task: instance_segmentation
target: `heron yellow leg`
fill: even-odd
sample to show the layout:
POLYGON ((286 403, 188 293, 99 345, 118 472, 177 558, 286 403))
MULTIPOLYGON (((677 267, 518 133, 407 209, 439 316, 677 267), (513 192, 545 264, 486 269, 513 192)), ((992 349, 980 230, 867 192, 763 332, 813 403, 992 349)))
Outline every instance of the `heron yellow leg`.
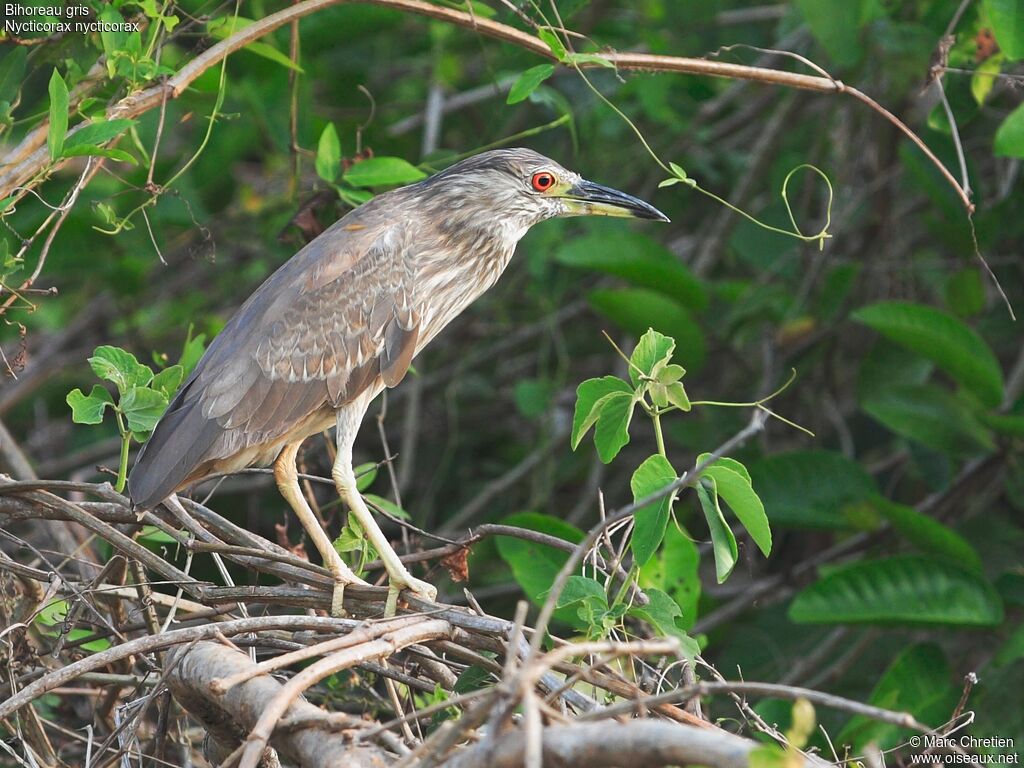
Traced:
POLYGON ((324 566, 331 572, 335 582, 332 598, 331 615, 336 617, 345 615, 343 604, 344 589, 347 584, 363 584, 367 583, 355 574, 341 558, 311 509, 299 485, 296 458, 300 443, 296 442, 287 446, 282 450, 274 464, 274 473, 279 491, 292 508, 322 558, 324 566))
POLYGON ((377 524, 357 488, 356 479, 353 469, 351 446, 350 442, 344 438, 341 421, 339 417, 338 442, 338 452, 332 471, 332 475, 340 495, 348 505, 351 512, 356 517, 384 565, 389 577, 389 592, 385 609, 385 616, 395 615, 398 595, 404 589, 409 589, 426 599, 432 601, 436 599, 437 590, 434 586, 413 576, 405 567, 377 524))

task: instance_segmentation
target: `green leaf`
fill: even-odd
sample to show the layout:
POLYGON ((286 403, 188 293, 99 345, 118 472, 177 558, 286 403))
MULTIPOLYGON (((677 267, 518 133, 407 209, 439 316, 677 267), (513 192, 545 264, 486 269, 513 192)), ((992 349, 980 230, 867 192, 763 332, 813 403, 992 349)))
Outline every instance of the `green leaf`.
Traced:
POLYGON ((669 525, 666 530, 661 549, 640 571, 640 585, 648 594, 651 589, 658 589, 667 593, 681 610, 680 623, 684 629, 692 627, 697 617, 697 607, 701 592, 701 582, 699 574, 700 553, 694 541, 676 525, 669 525))
POLYGON ((375 462, 366 462, 355 467, 353 471, 356 477, 357 490, 361 493, 371 486, 377 477, 378 469, 375 462))
POLYGON ((154 549, 158 545, 175 545, 178 543, 175 538, 163 530, 155 526, 149 525, 145 525, 142 529, 138 536, 139 541, 147 544, 154 545, 154 549))
POLYGON ((708 525, 712 541, 716 570, 717 583, 721 584, 727 579, 736 564, 738 553, 735 537, 726 522, 720 507, 714 479, 709 477, 701 480, 696 486, 697 495, 708 525))
POLYGON ((666 397, 669 403, 677 407, 682 411, 687 412, 691 410, 692 406, 684 387, 680 381, 666 386, 666 397))
POLYGON ((1003 393, 1003 380, 998 361, 982 337, 959 319, 943 311, 923 305, 900 302, 884 302, 862 308, 853 313, 852 317, 874 329, 894 342, 927 359, 931 360, 960 384, 974 393, 982 403, 993 408, 1000 404, 1003 393))
POLYGON ((575 450, 589 429, 598 419, 601 409, 598 405, 607 395, 617 392, 632 396, 633 391, 625 381, 614 376, 606 376, 601 378, 589 379, 581 383, 577 388, 577 397, 574 414, 571 438, 571 448, 575 450))
POLYGON ((75 132, 66 137, 64 144, 64 154, 67 155, 69 150, 80 147, 91 147, 101 145, 119 136, 131 127, 136 121, 128 119, 117 119, 90 123, 78 128, 75 132))
POLYGON ((0 63, 0 101, 14 103, 21 89, 24 77, 27 55, 27 46, 15 45, 8 48, 0 63))
POLYGON ((599 401, 600 412, 595 429, 594 441, 600 460, 605 464, 610 463, 630 439, 628 431, 636 401, 632 394, 612 393, 599 401))
POLYGON ((506 104, 514 104, 523 101, 554 73, 554 66, 550 64, 542 64, 528 69, 521 73, 510 89, 506 100, 506 104))
POLYGON ((464 670, 458 677, 452 692, 459 694, 464 694, 490 687, 494 679, 493 674, 483 667, 475 665, 471 665, 464 670))
MULTIPOLYGON (((223 40, 254 23, 253 19, 229 16, 227 17, 220 17, 210 20, 207 25, 208 32, 216 39, 223 40)), ((290 59, 287 55, 265 42, 255 41, 247 45, 242 49, 279 64, 298 73, 303 73, 303 69, 290 59)))
POLYGON ((944 453, 955 456, 968 456, 991 452, 995 447, 989 432, 975 418, 964 401, 933 385, 895 387, 879 393, 862 405, 864 411, 895 433, 944 453))
POLYGON ((627 611, 631 615, 636 616, 648 622, 656 631, 660 635, 667 637, 675 637, 681 640, 681 649, 685 658, 692 660, 700 650, 696 641, 677 625, 676 620, 682 613, 678 605, 664 592, 656 588, 652 588, 645 591, 649 601, 646 606, 634 605, 627 611))
POLYGON ((880 513, 900 534, 922 552, 945 560, 963 569, 980 575, 982 571, 980 556, 971 544, 956 532, 932 518, 911 507, 893 502, 881 497, 875 497, 871 503, 880 513))
POLYGON ((364 494, 365 500, 370 504, 377 507, 384 512, 398 519, 407 520, 412 519, 408 512, 387 498, 374 494, 364 494))
POLYGON ((557 60, 564 61, 566 57, 566 50, 561 40, 553 29, 546 27, 538 30, 538 36, 548 47, 557 60))
POLYGON ((994 154, 998 156, 1015 157, 1024 157, 1024 104, 1021 104, 1005 118, 996 132, 994 143, 994 154))
POLYGON ((929 558, 918 556, 902 556, 885 559, 862 561, 837 568, 798 594, 790 606, 789 618, 796 623, 905 624, 910 625, 997 626, 1003 619, 1002 601, 990 584, 977 575, 929 558))
POLYGON ((1000 52, 980 63, 975 69, 970 81, 971 91, 978 106, 984 104, 996 81, 1001 69, 1005 56, 1000 52))
POLYGON ((846 512, 851 506, 868 500, 875 492, 875 485, 870 476, 856 463, 835 452, 820 450, 781 453, 766 457, 751 466, 751 474, 771 524, 818 529, 841 529, 850 527, 850 519, 846 512))
POLYGON ((985 0, 984 7, 992 24, 994 35, 1001 50, 1009 60, 1017 60, 1024 59, 1024 9, 1018 0, 985 0))
MULTIPOLYGON (((921 722, 938 724, 947 720, 958 699, 958 690, 950 684, 951 670, 945 655, 938 645, 929 643, 910 646, 901 652, 885 671, 873 690, 868 703, 891 711, 908 712, 921 722)), ((870 743, 885 751, 899 746, 913 731, 858 715, 853 717, 839 733, 836 743, 850 744, 860 754, 870 743)))
POLYGON ((145 387, 153 378, 153 373, 149 367, 138 362, 134 355, 118 347, 105 345, 96 348, 93 355, 88 361, 94 373, 100 378, 114 383, 122 395, 136 387, 145 387))
POLYGON ((168 398, 161 393, 143 386, 135 386, 128 390, 122 397, 119 404, 119 408, 125 417, 128 427, 131 431, 140 433, 152 431, 168 406, 168 398))
POLYGON ((554 258, 560 264, 578 269, 594 270, 621 278, 638 287, 653 290, 697 312, 705 310, 709 300, 706 287, 676 256, 663 245, 652 238, 635 233, 608 229, 603 226, 596 226, 593 231, 580 237, 568 238, 555 252, 554 258))
POLYGON ((65 158, 79 156, 94 156, 110 158, 118 162, 126 162, 135 165, 139 164, 134 156, 124 150, 113 148, 102 147, 95 145, 79 145, 69 148, 66 145, 61 156, 65 158))
POLYGON ((332 545, 335 551, 342 555, 353 552, 363 552, 369 545, 363 529, 354 515, 349 515, 346 526, 340 531, 338 536, 333 540, 332 545))
POLYGON ((55 67, 49 82, 49 124, 47 142, 51 162, 55 162, 61 157, 68 126, 68 109, 69 97, 67 85, 55 67))
POLYGON ((936 368, 933 363, 923 358, 912 355, 907 355, 904 349, 884 338, 879 337, 862 360, 857 375, 857 397, 860 402, 864 402, 896 386, 925 384, 936 368))
POLYGON ((190 324, 187 338, 183 346, 182 352, 179 359, 178 364, 182 366, 185 378, 189 376, 202 357, 205 351, 205 342, 206 338, 205 334, 199 334, 194 337, 192 335, 192 328, 190 324))
POLYGON ((649 328, 642 335, 633 351, 630 358, 629 374, 634 386, 637 387, 641 385, 641 376, 648 378, 653 378, 654 369, 659 363, 666 364, 671 357, 675 346, 675 340, 649 328))
POLYGON ((162 394, 169 400, 171 399, 181 384, 184 373, 184 368, 180 365, 171 365, 157 373, 153 378, 149 386, 162 394))
MULTIPOLYGON (((727 457, 718 457, 708 468, 717 466, 726 468, 740 475, 748 485, 753 483, 751 476, 745 465, 734 459, 727 457)), ((703 453, 698 456, 695 464, 698 465, 702 464, 713 455, 709 453, 703 453)))
POLYGON ((617 290, 597 290, 590 293, 587 298, 594 308, 627 331, 639 336, 652 327, 656 330, 674 339, 677 343, 674 358, 689 370, 695 371, 703 364, 706 351, 703 331, 684 306, 658 293, 643 289, 621 289, 617 290))
POLYGON ((374 157, 362 161, 352 166, 343 176, 344 181, 356 187, 369 187, 405 184, 418 181, 426 177, 425 173, 401 158, 397 157, 374 157))
MULTIPOLYGON (((635 525, 630 545, 637 566, 641 567, 650 560, 660 546, 664 538, 675 494, 671 493, 662 497, 657 501, 638 509, 634 514, 635 525)), ((633 474, 630 483, 634 503, 668 486, 677 479, 677 474, 667 458, 659 454, 654 454, 644 461, 633 474)))
MULTIPOLYGON (((770 527, 762 502, 752 487, 749 475, 744 467, 734 460, 720 459, 704 470, 704 476, 714 479, 718 495, 724 499, 766 558, 771 553, 772 541, 770 527)), ((698 465, 711 454, 704 454, 697 460, 698 465)))
POLYGON ((606 610, 608 606, 607 596, 603 585, 594 579, 578 575, 568 577, 564 588, 557 602, 557 607, 561 608, 569 606, 577 602, 587 602, 593 600, 598 601, 606 610))
POLYGON ((773 743, 765 743, 753 748, 750 752, 748 758, 748 764, 749 768, 788 768, 788 753, 780 745, 773 743))
POLYGON ((37 610, 34 621, 48 627, 53 627, 65 621, 67 617, 69 607, 66 600, 56 600, 47 603, 37 610))
POLYGON ((328 182, 334 182, 337 178, 340 170, 341 152, 340 140, 333 122, 326 124, 320 136, 315 161, 315 168, 319 177, 328 182))
POLYGON ((117 61, 128 42, 130 34, 123 30, 124 19, 119 11, 111 4, 105 4, 98 16, 99 20, 106 23, 101 27, 100 37, 106 60, 108 74, 112 79, 117 73, 117 61))
MULTIPOLYGON (((538 543, 505 536, 499 536, 494 538, 500 556, 510 567, 514 577, 528 599, 537 606, 542 605, 557 574, 569 556, 567 552, 538 543)), ((583 538, 582 531, 557 518, 537 513, 519 513, 501 521, 507 525, 515 526, 545 533, 575 544, 583 538)), ((583 628, 583 624, 574 609, 558 609, 555 614, 558 620, 578 628, 583 628)))
POLYGON ((66 401, 72 410, 72 419, 74 423, 94 425, 102 422, 105 409, 108 405, 113 405, 113 399, 105 388, 99 385, 94 385, 89 395, 85 395, 78 387, 67 394, 66 401))

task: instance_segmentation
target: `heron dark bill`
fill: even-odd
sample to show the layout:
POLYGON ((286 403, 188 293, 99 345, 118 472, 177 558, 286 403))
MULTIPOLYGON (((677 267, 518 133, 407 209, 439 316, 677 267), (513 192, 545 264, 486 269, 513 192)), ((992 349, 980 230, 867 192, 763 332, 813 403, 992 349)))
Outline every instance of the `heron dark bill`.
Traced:
POLYGON ((336 580, 331 613, 341 614, 344 585, 364 582, 345 565, 308 506, 298 483, 295 457, 303 440, 336 424, 337 455, 332 472, 336 487, 385 565, 391 586, 385 613, 394 613, 398 592, 407 588, 432 601, 437 589, 410 575, 382 533, 357 489, 352 462, 353 443, 368 405, 383 389, 399 384, 416 354, 473 301, 495 283, 508 264, 517 243, 532 225, 549 218, 582 215, 619 216, 668 221, 664 214, 639 199, 589 181, 529 149, 503 149, 473 156, 419 183, 383 194, 347 214, 285 263, 258 288, 226 324, 174 398, 140 454, 127 483, 136 507, 151 508, 175 493, 213 474, 273 464, 276 482, 336 580))

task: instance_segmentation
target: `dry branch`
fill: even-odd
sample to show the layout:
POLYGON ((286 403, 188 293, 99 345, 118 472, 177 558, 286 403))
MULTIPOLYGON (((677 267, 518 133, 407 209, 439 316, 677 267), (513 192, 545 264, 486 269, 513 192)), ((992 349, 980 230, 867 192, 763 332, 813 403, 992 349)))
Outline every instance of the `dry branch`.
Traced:
MULTIPOLYGON (((552 768, 579 766, 598 768, 628 765, 632 768, 651 768, 670 765, 701 765, 716 768, 748 768, 750 751, 758 745, 754 742, 723 732, 652 720, 638 720, 625 723, 598 723, 548 727, 542 733, 543 765, 552 768)), ((476 768, 483 765, 493 768, 521 768, 524 759, 525 743, 521 732, 515 731, 460 752, 443 764, 447 768, 476 768)))
MULTIPOLYGON (((283 686, 268 674, 260 674, 221 693, 215 691, 211 681, 225 674, 245 675, 253 672, 255 666, 246 654, 222 644, 203 642, 192 646, 184 646, 168 656, 168 664, 174 668, 168 679, 168 685, 177 701, 206 728, 212 742, 207 749, 208 756, 218 763, 238 748, 259 720, 267 702, 280 697, 283 686)), ((279 753, 299 765, 323 767, 378 768, 392 762, 383 749, 370 744, 354 744, 351 733, 370 724, 353 717, 329 713, 301 699, 292 702, 285 713, 288 718, 303 721, 301 726, 275 732, 270 745, 279 753)))

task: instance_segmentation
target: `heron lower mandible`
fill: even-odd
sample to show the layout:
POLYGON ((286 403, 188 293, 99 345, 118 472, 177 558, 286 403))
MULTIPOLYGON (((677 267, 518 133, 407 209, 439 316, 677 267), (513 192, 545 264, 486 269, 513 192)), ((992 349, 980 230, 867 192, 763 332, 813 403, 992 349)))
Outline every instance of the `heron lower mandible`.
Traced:
POLYGON ((432 601, 437 589, 411 575, 380 530, 357 489, 352 460, 353 444, 368 405, 383 389, 399 384, 414 357, 450 322, 499 278, 511 259, 517 243, 532 225, 549 218, 582 215, 622 216, 667 221, 663 213, 637 198, 587 181, 544 156, 527 149, 503 149, 475 155, 417 184, 382 194, 344 216, 285 263, 259 287, 225 325, 174 398, 139 455, 127 483, 135 506, 150 509, 180 490, 211 475, 273 464, 277 485, 312 540, 335 580, 332 614, 341 615, 344 585, 363 582, 342 560, 307 503, 298 483, 296 455, 303 440, 336 424, 337 455, 331 473, 337 488, 386 566, 390 587, 385 614, 394 614, 399 592, 407 588, 432 601))

